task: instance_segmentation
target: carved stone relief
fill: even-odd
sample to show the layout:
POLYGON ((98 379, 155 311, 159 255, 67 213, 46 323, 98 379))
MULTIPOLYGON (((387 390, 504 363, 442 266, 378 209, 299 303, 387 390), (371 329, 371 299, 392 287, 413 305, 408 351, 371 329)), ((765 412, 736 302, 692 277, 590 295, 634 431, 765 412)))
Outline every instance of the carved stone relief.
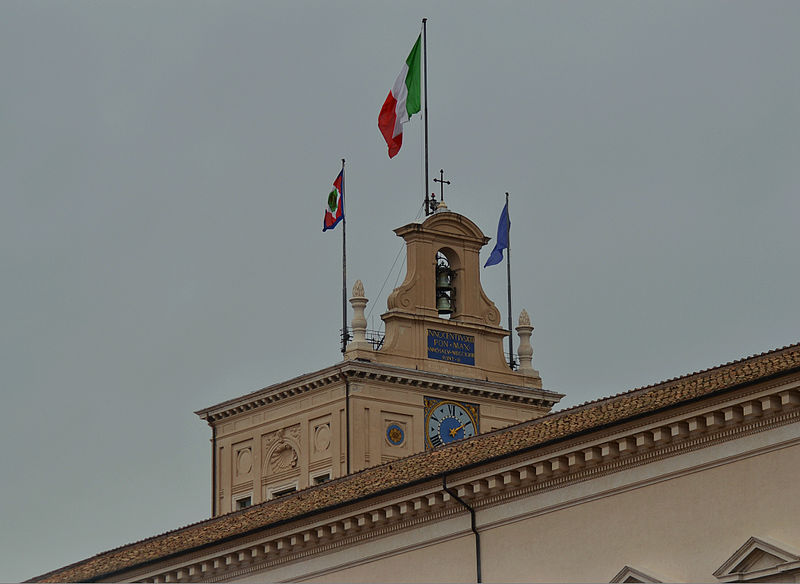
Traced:
POLYGON ((325 423, 315 426, 314 430, 313 439, 314 449, 316 453, 324 453, 329 450, 331 443, 332 436, 330 423, 325 423))
POLYGON ((297 468, 299 457, 298 450, 300 447, 300 435, 301 429, 299 424, 287 428, 280 429, 262 436, 262 444, 263 450, 266 454, 264 468, 268 474, 278 474, 297 468))
POLYGON ((246 476, 252 471, 252 452, 250 447, 240 449, 237 453, 236 463, 235 467, 237 476, 246 476))
POLYGON ((298 455, 295 449, 287 442, 282 441, 274 448, 269 457, 269 471, 274 474, 295 468, 298 461, 298 455))
POLYGON ((231 468, 233 475, 234 483, 251 478, 250 476, 253 468, 253 448, 252 439, 233 445, 231 451, 232 455, 231 468))

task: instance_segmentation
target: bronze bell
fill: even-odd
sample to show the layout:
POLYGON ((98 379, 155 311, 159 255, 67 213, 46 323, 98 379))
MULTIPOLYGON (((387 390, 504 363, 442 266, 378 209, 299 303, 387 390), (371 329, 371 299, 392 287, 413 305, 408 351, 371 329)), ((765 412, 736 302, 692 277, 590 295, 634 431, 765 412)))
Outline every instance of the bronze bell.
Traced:
POLYGON ((455 274, 446 263, 442 262, 436 266, 436 298, 437 310, 439 315, 448 315, 453 313, 453 300, 454 290, 452 286, 452 280, 455 274))
POLYGON ((451 287, 451 279, 450 272, 448 268, 444 266, 438 266, 437 269, 437 280, 436 284, 437 290, 449 290, 451 287))
POLYGON ((450 298, 446 292, 437 292, 437 308, 438 314, 443 315, 448 315, 453 313, 452 302, 450 298))

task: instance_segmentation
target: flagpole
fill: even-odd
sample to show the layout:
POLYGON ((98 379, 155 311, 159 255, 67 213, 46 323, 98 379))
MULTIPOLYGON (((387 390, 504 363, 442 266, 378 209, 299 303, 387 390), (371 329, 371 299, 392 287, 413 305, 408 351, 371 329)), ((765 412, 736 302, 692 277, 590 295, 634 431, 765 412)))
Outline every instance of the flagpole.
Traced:
POLYGON ((429 196, 429 161, 428 138, 428 108, 427 87, 428 83, 427 72, 427 41, 426 28, 427 18, 422 18, 422 25, 423 51, 423 67, 424 89, 424 128, 425 176, 425 191, 424 195, 425 207, 425 213, 427 217, 430 213, 429 196))
POLYGON ((510 211, 508 207, 509 201, 509 193, 506 191, 506 208, 507 226, 508 240, 506 260, 507 262, 507 285, 508 307, 509 348, 509 365, 512 370, 514 369, 513 336, 512 320, 511 287, 511 268, 510 264, 511 250, 510 225, 510 211))
POLYGON ((346 347, 349 337, 347 330, 347 295, 346 288, 347 284, 346 269, 346 223, 345 200, 345 160, 343 157, 342 162, 342 180, 341 184, 342 196, 341 195, 342 203, 342 320, 343 324, 342 329, 342 340, 341 351, 344 356, 346 351, 346 347))

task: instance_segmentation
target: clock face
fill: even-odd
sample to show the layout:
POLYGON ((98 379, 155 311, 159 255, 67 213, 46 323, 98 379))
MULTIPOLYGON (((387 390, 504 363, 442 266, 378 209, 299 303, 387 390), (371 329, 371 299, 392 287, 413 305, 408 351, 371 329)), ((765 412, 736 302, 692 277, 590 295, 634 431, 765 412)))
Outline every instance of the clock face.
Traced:
POLYGON ((432 404, 426 415, 426 442, 429 448, 435 448, 459 440, 477 435, 478 431, 477 424, 477 406, 450 401, 441 401, 432 404))

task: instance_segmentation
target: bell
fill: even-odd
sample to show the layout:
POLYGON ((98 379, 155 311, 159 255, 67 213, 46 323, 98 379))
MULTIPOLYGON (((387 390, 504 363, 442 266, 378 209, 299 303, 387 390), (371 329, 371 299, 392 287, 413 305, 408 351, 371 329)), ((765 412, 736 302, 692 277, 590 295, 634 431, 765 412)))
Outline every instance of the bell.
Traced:
POLYGON ((449 290, 451 286, 451 280, 449 270, 445 268, 440 267, 437 271, 437 280, 436 285, 438 290, 449 290))
POLYGON ((437 295, 437 308, 438 314, 443 315, 448 315, 453 313, 451 300, 446 293, 441 293, 437 295))

